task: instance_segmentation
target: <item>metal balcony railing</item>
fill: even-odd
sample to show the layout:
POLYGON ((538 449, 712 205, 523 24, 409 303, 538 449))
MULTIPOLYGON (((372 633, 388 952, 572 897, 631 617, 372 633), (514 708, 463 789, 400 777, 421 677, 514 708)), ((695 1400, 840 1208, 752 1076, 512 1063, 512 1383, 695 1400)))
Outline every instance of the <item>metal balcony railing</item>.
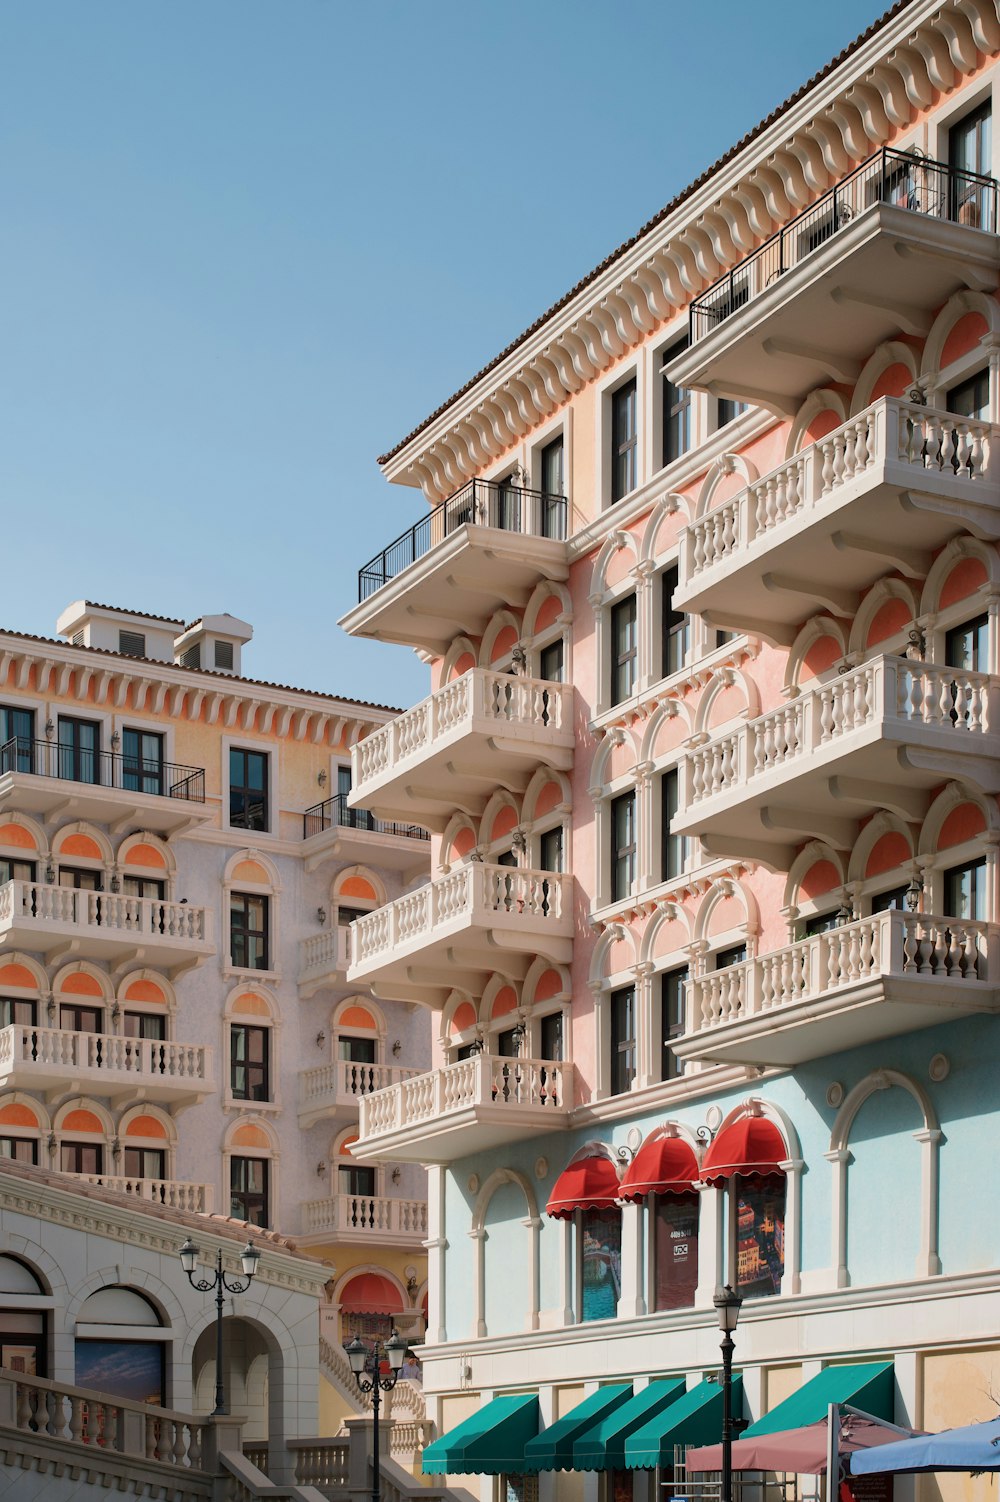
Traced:
POLYGON ((307 809, 303 816, 303 838, 307 839, 330 828, 338 827, 373 833, 394 835, 420 840, 429 840, 429 832, 417 826, 379 819, 365 810, 349 807, 345 794, 338 794, 307 809))
POLYGON ((878 203, 884 203, 929 216, 996 232, 998 221, 998 184, 994 178, 958 169, 913 152, 883 148, 772 236, 690 305, 690 343, 700 340, 838 233, 842 228, 878 203))
POLYGON ((359 572, 359 602, 363 602, 463 525, 476 525, 504 530, 523 535, 565 540, 567 524, 567 500, 565 496, 476 478, 437 507, 370 561, 359 572))
POLYGON ((119 752, 98 751, 63 745, 56 742, 15 737, 0 746, 0 774, 20 773, 124 791, 203 803, 205 799, 205 769, 125 755, 119 752))

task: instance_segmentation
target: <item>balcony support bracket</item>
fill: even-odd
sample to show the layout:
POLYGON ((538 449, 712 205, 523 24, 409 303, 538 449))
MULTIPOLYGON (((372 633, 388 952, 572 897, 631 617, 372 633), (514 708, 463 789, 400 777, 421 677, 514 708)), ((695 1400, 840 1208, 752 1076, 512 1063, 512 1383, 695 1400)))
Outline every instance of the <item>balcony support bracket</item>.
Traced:
POLYGON ((797 594, 826 606, 837 616, 852 618, 857 613, 858 600, 855 592, 836 589, 823 579, 806 579, 786 574, 769 572, 762 576, 764 587, 770 591, 797 594))
POLYGON ((760 810, 761 823, 766 830, 792 831, 798 834, 803 842, 811 838, 818 838, 828 843, 838 850, 849 851, 853 846, 857 833, 855 821, 822 814, 814 809, 768 805, 760 810))
POLYGON ((890 315, 895 319, 901 332, 917 337, 927 337, 934 319, 926 310, 911 304, 889 300, 876 293, 853 288, 840 286, 835 288, 830 295, 836 304, 852 303, 866 307, 872 307, 890 315))
POLYGON ((913 579, 924 579, 928 575, 932 560, 931 555, 924 550, 908 547, 899 542, 882 541, 853 532, 839 531, 832 533, 831 543, 839 551, 850 550, 885 559, 907 577, 913 579))
POLYGON ((698 383, 693 381, 689 383, 697 389, 703 389, 711 396, 743 400, 773 413, 776 417, 790 419, 795 417, 801 404, 798 400, 761 388, 747 386, 741 383, 738 390, 729 388, 716 381, 708 381, 702 388, 698 388, 698 383))
POLYGON ((887 783, 838 775, 829 778, 829 788, 832 798, 846 802, 856 802, 868 809, 882 807, 910 823, 921 824, 926 815, 929 801, 927 794, 919 789, 910 789, 898 783, 887 783))
POLYGON ((762 347, 768 356, 784 356, 810 364, 832 378, 854 386, 861 372, 862 366, 858 360, 837 356, 826 348, 822 350, 816 345, 793 340, 770 337, 763 340, 762 347))
POLYGON ((904 261, 923 258, 946 263, 956 276, 971 291, 994 292, 997 287, 997 276, 994 268, 977 266, 967 259, 949 250, 924 244, 896 242, 894 249, 904 261))
POLYGON ((773 872, 784 873, 790 869, 798 853, 799 846, 795 844, 777 844, 772 842, 727 838, 723 835, 708 834, 702 837, 701 844, 706 854, 712 858, 752 861, 757 865, 773 872))
POLYGON ((706 610, 701 612, 702 618, 708 626, 742 635, 745 631, 772 646, 780 648, 791 648, 798 634, 798 628, 755 617, 751 619, 745 615, 733 616, 724 611, 706 610))

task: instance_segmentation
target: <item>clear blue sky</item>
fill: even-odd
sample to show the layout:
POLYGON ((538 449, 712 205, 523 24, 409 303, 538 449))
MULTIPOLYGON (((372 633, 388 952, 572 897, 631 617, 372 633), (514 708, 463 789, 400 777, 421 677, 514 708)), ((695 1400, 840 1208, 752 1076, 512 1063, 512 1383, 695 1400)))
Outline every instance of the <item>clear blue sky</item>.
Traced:
POLYGON ((425 693, 425 670, 408 650, 349 641, 334 623, 356 597, 356 568, 416 518, 423 504, 418 492, 385 484, 374 461, 568 288, 875 18, 879 0, 737 0, 690 4, 675 0, 361 0, 0 0, 0 484, 7 538, 2 626, 50 635, 62 606, 80 596, 185 618, 225 609, 254 623, 256 637, 244 660, 249 675, 403 705, 425 693))

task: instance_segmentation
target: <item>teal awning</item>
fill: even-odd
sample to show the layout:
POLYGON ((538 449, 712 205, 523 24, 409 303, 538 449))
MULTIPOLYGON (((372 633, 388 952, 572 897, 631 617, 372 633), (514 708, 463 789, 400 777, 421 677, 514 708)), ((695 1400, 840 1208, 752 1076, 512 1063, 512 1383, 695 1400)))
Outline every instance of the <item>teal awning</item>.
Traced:
POLYGON ((573 1447, 576 1440, 592 1425, 612 1413, 634 1395, 631 1382, 603 1386, 525 1445, 523 1471, 528 1472, 547 1470, 570 1470, 574 1468, 573 1447))
POLYGON ((487 1403, 476 1413, 427 1447, 423 1452, 422 1469, 425 1474, 480 1474, 521 1473, 525 1468, 525 1445, 537 1435, 540 1419, 537 1394, 518 1394, 498 1397, 487 1403))
MULTIPOLYGON (((720 1440, 722 1428, 723 1393, 720 1382, 704 1380, 688 1391, 641 1428, 632 1433, 625 1443, 625 1468, 673 1467, 675 1445, 700 1446, 720 1440)), ((739 1415, 742 1408, 742 1377, 738 1373, 733 1377, 732 1400, 734 1415, 739 1415)))
POLYGON ((625 1468, 625 1448, 629 1436, 680 1398, 686 1389, 683 1378, 652 1382, 608 1415, 596 1421, 573 1444, 573 1469, 577 1471, 620 1469, 625 1468))
POLYGON ((885 1361, 828 1366, 746 1430, 743 1437, 751 1437, 800 1427, 826 1418, 829 1405, 845 1403, 853 1404, 876 1417, 892 1422, 894 1411, 894 1387, 893 1362, 885 1361))

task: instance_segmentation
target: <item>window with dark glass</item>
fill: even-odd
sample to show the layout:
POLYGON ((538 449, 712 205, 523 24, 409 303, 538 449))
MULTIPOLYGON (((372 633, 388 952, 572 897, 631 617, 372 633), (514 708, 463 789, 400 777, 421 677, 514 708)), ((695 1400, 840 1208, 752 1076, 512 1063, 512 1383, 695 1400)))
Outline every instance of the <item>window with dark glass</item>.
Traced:
POLYGON ((542 506, 542 534, 546 537, 561 539, 566 536, 566 503, 555 498, 564 496, 564 442, 561 434, 545 446, 540 453, 540 476, 543 495, 542 506))
POLYGON ((102 1008, 80 1003, 69 1003, 64 1001, 59 1004, 59 1027, 69 1031, 100 1035, 104 1030, 104 1013, 102 1008))
POLYGON ((375 818, 369 811, 350 807, 348 800, 352 787, 352 768, 350 764, 340 764, 337 768, 337 794, 339 802, 339 822, 344 827, 368 830, 375 830, 375 818))
POLYGON ((36 881, 36 863, 32 861, 27 861, 5 858, 0 858, 0 884, 12 881, 20 881, 32 883, 36 881))
POLYGON ((7 1027, 13 1025, 21 1025, 34 1026, 36 1022, 36 1002, 32 1000, 22 1000, 4 996, 0 996, 0 1027, 7 1027))
POLYGON ((609 1001, 611 1057, 611 1094, 621 1094, 629 1090, 635 1077, 636 1061, 636 1011, 634 987, 626 987, 611 993, 609 1001))
POLYGON ((610 700, 612 707, 634 694, 637 674, 637 612, 636 597, 633 593, 612 606, 610 614, 611 642, 611 669, 610 700))
POLYGON ((495 1037, 495 1052, 497 1056, 507 1058, 516 1058, 520 1054, 517 1042, 517 1028, 510 1028, 498 1032, 495 1037))
POLYGON ((835 910, 829 912, 813 914, 806 919, 803 925, 803 937, 810 937, 831 931, 838 926, 838 914, 835 910))
POLYGON ((269 969, 269 897, 232 891, 230 901, 230 915, 231 963, 235 968, 269 969))
POLYGON ((373 1167, 353 1164, 340 1164, 338 1168, 338 1186, 341 1193, 357 1196, 372 1197, 376 1192, 376 1171, 373 1167))
POLYGON ((269 1059, 270 1029, 234 1023, 230 1027, 231 1093, 234 1098, 258 1101, 270 1100, 269 1079, 269 1059))
POLYGON ((683 1072, 683 1063, 676 1058, 672 1045, 675 1040, 684 1034, 686 1023, 686 1003, 689 972, 687 967, 680 967, 662 974, 661 982, 661 1079, 665 1081, 679 1077, 683 1072))
POLYGON ((986 921, 986 861, 984 857, 949 869, 944 872, 944 895, 946 916, 974 921, 986 921))
POLYGON ((541 679, 551 682, 562 682, 564 678, 564 645, 561 637, 541 649, 539 656, 539 675, 541 679))
POLYGON ((230 827, 265 832, 269 827, 268 792, 268 753, 232 747, 229 753, 229 777, 230 827))
POLYGON ((621 1288, 621 1211, 617 1209, 602 1210, 588 1209, 580 1212, 581 1290, 581 1317, 583 1322, 616 1317, 621 1288))
POLYGON ((623 900, 631 895, 636 873, 635 795, 631 791, 612 800, 610 808, 611 842, 611 887, 610 898, 612 902, 623 900))
POLYGON ((350 961, 351 931, 351 924, 365 915, 366 910, 356 909, 339 905, 337 912, 337 925, 344 937, 347 948, 347 957, 350 961))
POLYGON ((161 1180, 166 1179, 166 1154, 164 1149, 125 1146, 123 1156, 123 1171, 126 1178, 161 1180))
POLYGON ((540 865, 542 870, 553 872, 561 872, 563 868, 563 830, 561 825, 543 833, 540 837, 539 852, 540 865))
POLYGON ((945 641, 945 661, 947 666, 957 669, 978 672, 988 672, 989 619, 987 614, 983 613, 975 618, 947 631, 945 641))
POLYGON ((98 870, 65 866, 60 866, 58 873, 58 884, 62 887, 83 891, 97 892, 103 890, 102 873, 98 870))
POLYGON ((662 880, 671 880, 683 874, 687 851, 687 837, 674 832, 673 826, 677 818, 679 805, 679 772, 675 767, 663 772, 660 779, 662 826, 662 880))
POLYGON ((719 970, 744 962, 747 957, 747 947, 745 942, 718 951, 715 956, 714 969, 719 970))
POLYGON ((736 1180, 739 1192, 736 1201, 736 1287, 744 1297, 759 1297, 779 1294, 784 1268, 785 1183, 784 1177, 757 1184, 736 1180))
POLYGON ((375 1038, 345 1035, 341 1035, 338 1039, 338 1056, 341 1060, 367 1064, 374 1064, 376 1060, 376 1042, 375 1038))
MULTIPOLYGON (((662 466, 666 466, 689 451, 691 447, 691 394, 689 390, 677 386, 663 373, 663 419, 662 466)), ((685 337, 664 351, 661 363, 664 370, 688 348, 689 340, 685 337)))
POLYGON ((991 102, 987 100, 949 129, 949 164, 953 171, 951 191, 951 216, 960 222, 981 228, 994 229, 990 210, 991 202, 989 187, 976 182, 964 174, 991 175, 991 102))
POLYGON ((162 1042, 166 1040, 166 1017, 161 1014, 125 1011, 123 1018, 123 1036, 139 1039, 162 1042))
POLYGON ((653 1239, 654 1309, 658 1311, 693 1307, 698 1279, 698 1249, 699 1197, 697 1192, 683 1195, 657 1195, 653 1197, 651 1223, 653 1239))
POLYGON ((956 415, 980 421, 989 420, 990 400, 990 382, 988 369, 984 369, 951 388, 946 395, 945 402, 946 410, 956 415))
POLYGON ((122 891, 125 895, 162 901, 166 898, 166 883, 163 879, 133 876, 122 877, 122 891))
POLYGON ((58 745, 58 774, 61 779, 93 784, 100 783, 100 723, 60 714, 57 727, 58 745))
POLYGON ((230 1214, 233 1218, 264 1228, 268 1227, 269 1161, 265 1159, 233 1156, 230 1160, 230 1214))
POLYGON ((552 1061, 561 1061, 563 1057, 563 1015, 561 1011, 542 1017, 540 1021, 540 1036, 541 1058, 552 1061))
POLYGON ((34 746, 35 726, 35 716, 33 711, 13 706, 0 705, 0 773, 15 771, 30 773, 39 768, 40 757, 34 746))
POLYGON ((718 402, 718 425, 720 429, 734 420, 748 409, 748 403, 742 401, 720 398, 718 402))
POLYGON ((890 910, 901 911, 906 909, 908 886, 902 885, 874 895, 871 901, 871 913, 875 914, 890 910))
POLYGON ((103 1161, 103 1144, 72 1142, 63 1142, 60 1146, 60 1170, 65 1173, 97 1175, 104 1172, 103 1161))
POLYGON ((637 382, 633 379, 613 392, 611 399, 612 459, 612 503, 618 502, 637 487, 638 480, 637 391, 637 382))
POLYGON ((164 794, 164 738, 161 734, 135 729, 125 728, 122 734, 122 769, 123 785, 127 790, 158 795, 164 794))
POLYGON ((683 670, 688 652, 689 636, 689 616, 673 607, 673 598, 678 588, 679 576, 677 565, 663 571, 661 579, 662 639, 662 676, 666 677, 683 670))
POLYGON ((28 1139, 9 1136, 0 1136, 0 1159, 9 1159, 17 1162, 38 1165, 38 1139, 28 1139))

